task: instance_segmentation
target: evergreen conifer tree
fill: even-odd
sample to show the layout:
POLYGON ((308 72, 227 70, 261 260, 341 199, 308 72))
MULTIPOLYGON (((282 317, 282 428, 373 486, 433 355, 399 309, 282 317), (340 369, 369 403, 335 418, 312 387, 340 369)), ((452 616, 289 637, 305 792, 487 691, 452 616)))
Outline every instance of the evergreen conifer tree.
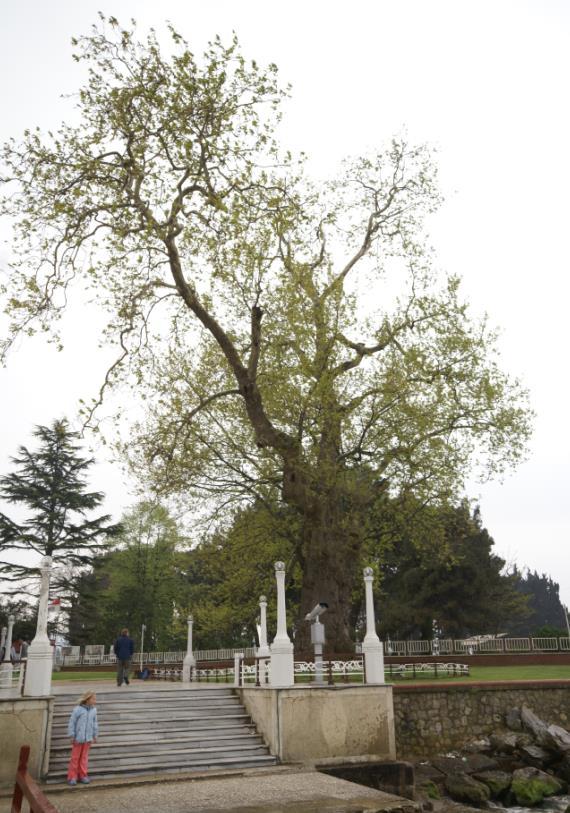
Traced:
MULTIPOLYGON (((87 491, 86 473, 95 460, 81 456, 77 441, 78 435, 70 430, 67 420, 55 420, 51 426, 37 426, 33 434, 40 441, 35 451, 21 446, 12 461, 16 470, 0 478, 0 499, 30 509, 27 518, 19 522, 0 511, 0 554, 3 558, 8 552, 31 552, 44 556, 50 556, 58 571, 59 580, 71 585, 82 567, 90 563, 94 555, 104 547, 107 539, 117 534, 121 527, 110 522, 111 517, 107 514, 89 518, 88 514, 100 506, 104 498, 103 492, 87 491)), ((21 585, 21 580, 35 571, 30 557, 25 556, 18 562, 0 561, 1 579, 21 585)))

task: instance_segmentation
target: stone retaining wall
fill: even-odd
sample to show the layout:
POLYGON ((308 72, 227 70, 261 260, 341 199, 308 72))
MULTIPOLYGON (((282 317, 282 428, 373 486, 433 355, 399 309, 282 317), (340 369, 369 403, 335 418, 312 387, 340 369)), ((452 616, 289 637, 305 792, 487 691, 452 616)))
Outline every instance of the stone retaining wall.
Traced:
POLYGON ((35 779, 42 775, 43 762, 49 736, 49 721, 54 698, 32 698, 26 697, 6 698, 0 697, 0 789, 13 787, 19 756, 20 746, 29 745, 31 749, 28 771, 35 779))
POLYGON ((517 681, 506 683, 490 683, 437 686, 394 686, 393 696, 397 753, 399 758, 430 756, 460 747, 470 741, 503 729, 506 710, 526 705, 547 722, 570 728, 570 681, 517 681))
POLYGON ((338 684, 334 686, 297 686, 289 688, 263 687, 242 687, 237 690, 241 700, 271 752, 282 761, 322 765, 352 762, 392 760, 396 758, 391 686, 383 685, 348 685, 338 684))

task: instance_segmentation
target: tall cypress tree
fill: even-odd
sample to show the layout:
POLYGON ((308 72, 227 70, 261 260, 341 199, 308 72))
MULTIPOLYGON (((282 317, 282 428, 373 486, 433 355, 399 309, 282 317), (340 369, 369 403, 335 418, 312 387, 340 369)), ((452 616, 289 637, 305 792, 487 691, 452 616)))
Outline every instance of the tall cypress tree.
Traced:
MULTIPOLYGON (((77 433, 70 431, 67 420, 55 420, 51 426, 37 426, 33 434, 39 441, 37 448, 31 451, 23 445, 11 460, 17 470, 0 478, 0 497, 6 501, 29 509, 29 516, 20 523, 0 511, 0 555, 10 552, 33 552, 42 556, 51 556, 55 567, 59 566, 58 580, 71 586, 82 567, 90 563, 94 555, 104 547, 108 538, 117 534, 121 526, 110 523, 111 515, 101 515, 89 519, 88 514, 98 508, 104 500, 104 493, 87 491, 86 473, 95 460, 81 456, 77 433)), ((18 583, 36 569, 24 562, 0 561, 1 579, 18 583)))

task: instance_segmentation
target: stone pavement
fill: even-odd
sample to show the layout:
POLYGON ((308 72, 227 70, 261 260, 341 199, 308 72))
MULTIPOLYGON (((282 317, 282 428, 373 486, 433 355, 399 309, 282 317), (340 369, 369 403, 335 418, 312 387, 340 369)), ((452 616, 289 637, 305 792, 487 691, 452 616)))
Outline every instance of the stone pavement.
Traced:
MULTIPOLYGON (((43 786, 44 791, 60 813, 156 813, 225 813, 230 810, 246 813, 360 813, 412 813, 419 809, 413 802, 307 769, 288 769, 250 771, 241 775, 211 778, 179 779, 173 777, 119 784, 104 783, 72 788, 43 786)), ((0 800, 0 813, 9 813, 10 803, 6 797, 0 800)))

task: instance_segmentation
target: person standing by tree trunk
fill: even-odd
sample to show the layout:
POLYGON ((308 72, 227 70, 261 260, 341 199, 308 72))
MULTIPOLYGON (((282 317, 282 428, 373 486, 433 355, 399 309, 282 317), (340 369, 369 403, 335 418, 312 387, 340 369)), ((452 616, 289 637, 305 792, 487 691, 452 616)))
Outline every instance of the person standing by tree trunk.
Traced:
POLYGON ((129 672, 130 664, 134 651, 134 642, 129 636, 129 629, 123 628, 120 635, 115 642, 114 647, 114 652, 117 658, 117 685, 120 687, 124 681, 129 686, 129 672))

